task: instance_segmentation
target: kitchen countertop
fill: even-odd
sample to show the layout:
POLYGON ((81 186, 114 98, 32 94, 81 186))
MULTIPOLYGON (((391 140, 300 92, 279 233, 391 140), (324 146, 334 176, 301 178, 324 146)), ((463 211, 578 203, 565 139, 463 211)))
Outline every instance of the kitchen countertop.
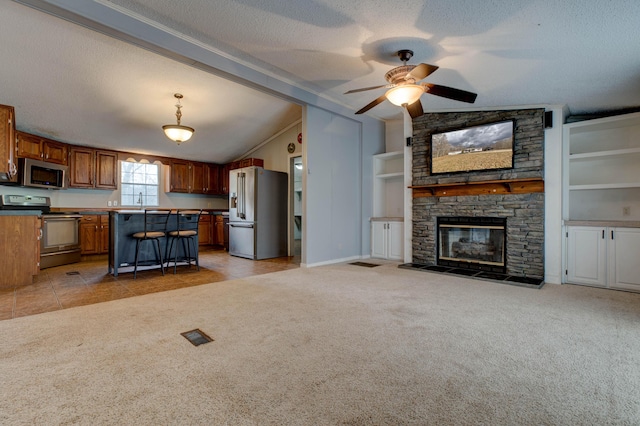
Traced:
POLYGON ((0 210, 0 216, 27 216, 34 215, 39 216, 43 213, 39 210, 0 210))
MULTIPOLYGON (((131 213, 143 213, 145 209, 133 208, 128 208, 124 209, 120 208, 107 208, 103 209, 91 208, 84 208, 62 207, 52 207, 51 210, 53 212, 72 212, 82 214, 90 215, 94 215, 109 214, 110 211, 131 213)), ((228 214, 228 209, 203 209, 203 213, 212 214, 228 214)), ((173 212, 178 209, 172 208, 173 212)), ((198 210, 196 207, 192 210, 198 210)))

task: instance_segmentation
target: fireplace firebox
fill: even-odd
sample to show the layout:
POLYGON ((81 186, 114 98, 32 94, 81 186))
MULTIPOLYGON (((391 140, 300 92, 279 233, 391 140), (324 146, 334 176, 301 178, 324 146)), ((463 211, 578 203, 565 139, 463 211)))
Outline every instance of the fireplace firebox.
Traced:
POLYGON ((437 217, 437 265, 502 273, 506 273, 506 218, 484 217, 437 217))

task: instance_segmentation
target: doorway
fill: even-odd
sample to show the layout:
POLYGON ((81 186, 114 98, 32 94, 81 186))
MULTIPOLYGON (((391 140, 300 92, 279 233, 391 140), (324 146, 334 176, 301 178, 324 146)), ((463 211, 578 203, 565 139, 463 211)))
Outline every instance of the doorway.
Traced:
POLYGON ((302 192, 303 187, 302 185, 303 165, 301 156, 292 156, 290 159, 290 191, 289 216, 290 220, 289 233, 289 252, 290 256, 301 257, 302 251, 302 192))

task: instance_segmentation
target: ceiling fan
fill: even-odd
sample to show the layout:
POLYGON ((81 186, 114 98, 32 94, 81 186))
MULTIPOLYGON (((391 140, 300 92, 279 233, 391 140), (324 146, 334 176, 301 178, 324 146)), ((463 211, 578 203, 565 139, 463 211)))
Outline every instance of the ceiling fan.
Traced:
POLYGON ((382 88, 390 89, 385 93, 355 113, 360 115, 386 100, 396 105, 405 107, 413 119, 423 114, 423 109, 419 98, 423 93, 427 93, 463 102, 474 103, 477 96, 475 93, 436 84, 418 82, 436 71, 440 67, 423 63, 417 65, 407 65, 406 62, 414 55, 412 50, 401 50, 396 53, 404 65, 392 69, 385 74, 385 78, 390 84, 356 89, 345 92, 347 94, 382 88))

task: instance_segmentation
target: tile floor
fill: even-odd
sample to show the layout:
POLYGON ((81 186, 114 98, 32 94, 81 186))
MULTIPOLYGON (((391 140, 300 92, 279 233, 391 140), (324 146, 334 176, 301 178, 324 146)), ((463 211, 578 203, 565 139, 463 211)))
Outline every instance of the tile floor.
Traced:
POLYGON ((0 320, 4 320, 83 305, 96 303, 151 293, 256 275, 283 270, 298 268, 301 259, 297 256, 256 261, 230 256, 225 250, 204 248, 200 252, 200 272, 194 267, 178 266, 176 276, 171 268, 165 271, 164 277, 159 270, 138 271, 135 281, 132 273, 120 273, 117 278, 107 273, 107 259, 85 261, 73 264, 44 269, 35 277, 32 285, 20 287, 0 289, 0 320))

